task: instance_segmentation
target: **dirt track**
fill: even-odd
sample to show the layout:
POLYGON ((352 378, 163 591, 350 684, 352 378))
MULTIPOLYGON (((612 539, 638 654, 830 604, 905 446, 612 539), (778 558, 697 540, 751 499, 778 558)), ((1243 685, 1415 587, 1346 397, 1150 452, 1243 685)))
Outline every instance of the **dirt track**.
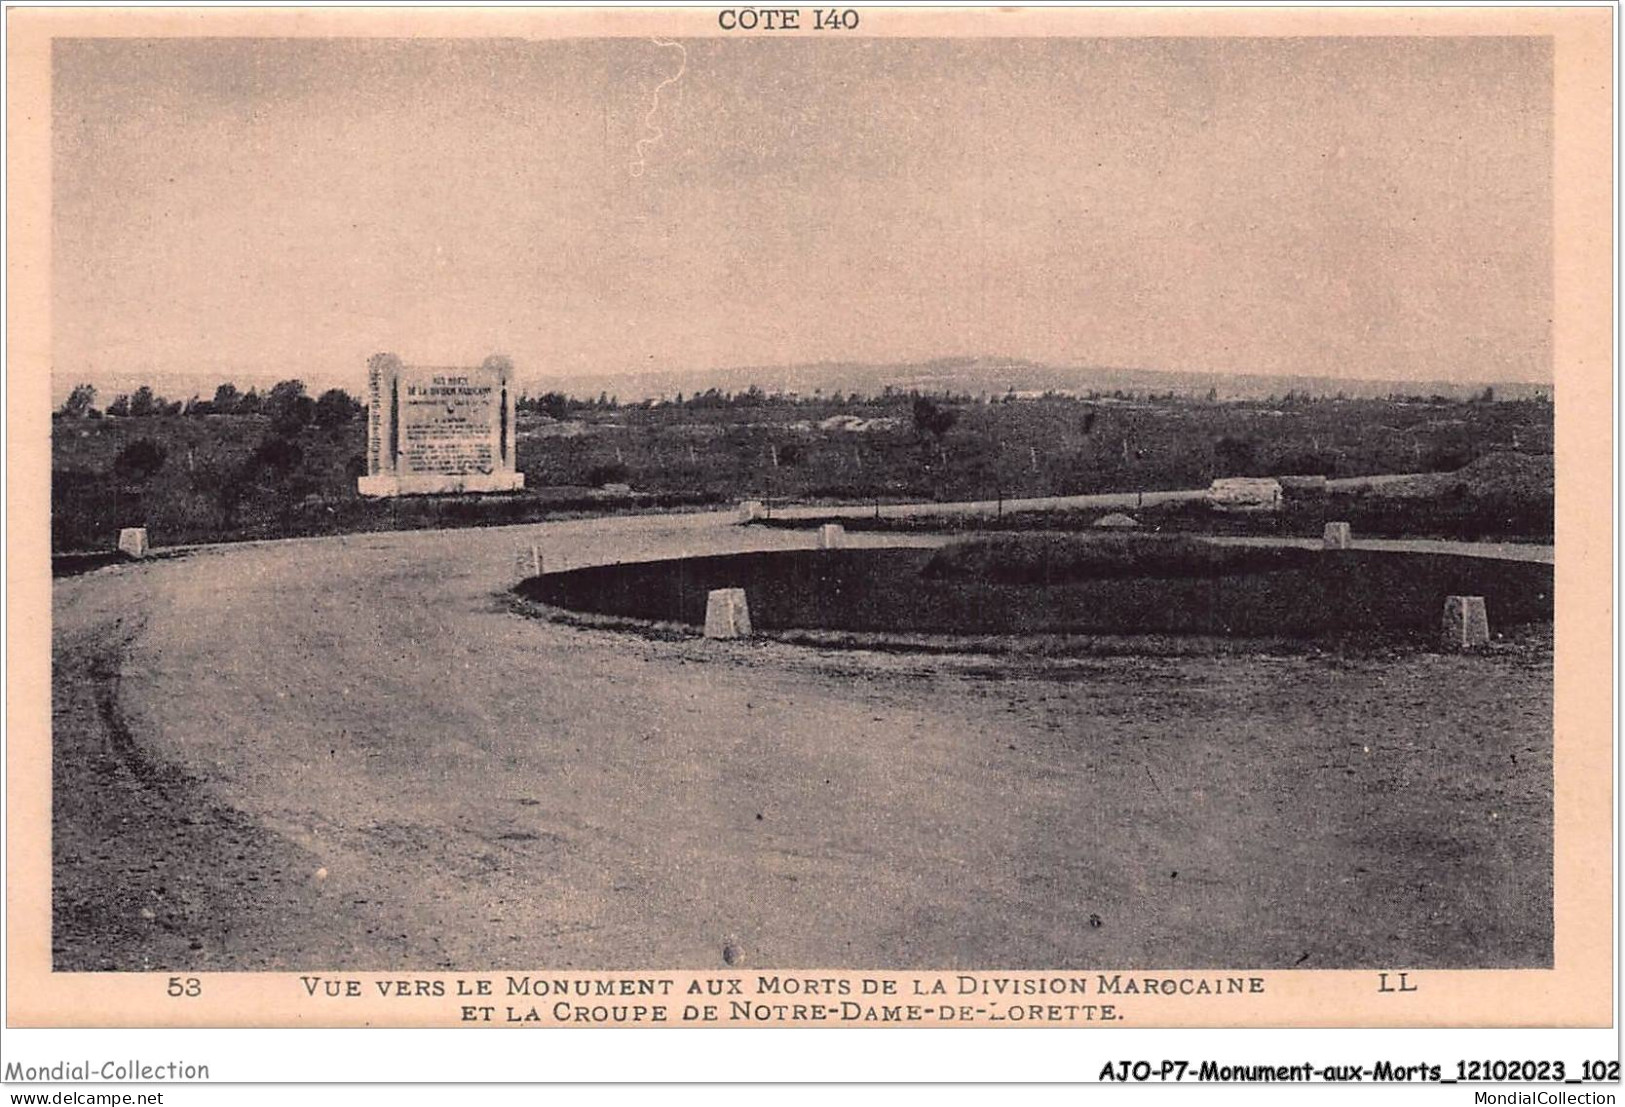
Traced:
POLYGON ((663 642, 521 618, 501 598, 519 549, 542 545, 551 565, 810 544, 810 535, 729 526, 725 515, 645 517, 220 547, 56 581, 56 961, 58 968, 712 967, 734 940, 747 967, 1086 967, 1539 965, 1549 963, 1551 936, 1551 659, 1549 635, 1476 657, 1103 659, 1059 664, 820 652, 785 645, 663 642))
MULTIPOLYGON (((1208 489, 1120 492, 971 501, 905 503, 884 505, 884 514, 889 517, 961 515, 987 515, 999 512, 1053 511, 1086 509, 1121 510, 1171 503, 1202 501, 1210 494, 1208 489)), ((874 508, 861 504, 790 506, 775 508, 772 515, 784 519, 847 518, 868 516, 874 508)), ((1414 480, 1423 474, 1382 474, 1329 480, 1326 487, 1333 490, 1348 490, 1398 484, 1414 480)))

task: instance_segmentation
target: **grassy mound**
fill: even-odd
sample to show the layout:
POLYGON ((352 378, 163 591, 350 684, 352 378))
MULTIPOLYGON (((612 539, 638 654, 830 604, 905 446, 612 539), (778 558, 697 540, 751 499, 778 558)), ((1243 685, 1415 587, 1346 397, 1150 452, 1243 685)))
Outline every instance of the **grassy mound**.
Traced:
MULTIPOLYGON (((693 626, 703 625, 707 593, 714 588, 744 588, 755 627, 765 630, 946 634, 963 636, 1057 634, 1172 635, 1316 638, 1371 631, 1436 642, 1446 595, 1485 595, 1492 630, 1548 621, 1552 618, 1552 566, 1431 554, 1290 550, 1216 550, 1200 572, 1129 575, 1124 571, 1017 582, 977 569, 992 555, 968 542, 952 572, 929 568, 939 551, 908 549, 767 552, 593 567, 530 578, 516 589, 525 598, 569 611, 693 626), (1260 554, 1284 557, 1252 560, 1260 554)), ((1088 556, 1148 559, 1153 555, 1136 552, 1088 556)), ((1024 564, 1005 559, 1003 572, 1024 564)))
POLYGON ((1477 498, 1496 497, 1516 502, 1531 502, 1550 497, 1555 486, 1555 466, 1552 454, 1539 455, 1498 451, 1484 456, 1453 472, 1431 473, 1383 486, 1384 494, 1393 497, 1465 496, 1477 498))

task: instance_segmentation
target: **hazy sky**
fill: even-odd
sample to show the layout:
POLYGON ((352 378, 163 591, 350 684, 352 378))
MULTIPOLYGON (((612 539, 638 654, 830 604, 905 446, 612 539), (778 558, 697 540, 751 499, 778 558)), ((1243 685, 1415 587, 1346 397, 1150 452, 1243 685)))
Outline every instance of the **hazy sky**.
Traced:
POLYGON ((641 177, 631 167, 654 86, 678 70, 680 51, 645 40, 58 40, 54 61, 54 363, 59 378, 111 373, 270 374, 361 381, 367 356, 388 349, 411 363, 476 363, 495 350, 514 356, 523 379, 623 369, 996 354, 1067 363, 1384 378, 1550 380, 1551 53, 1544 39, 778 40, 753 38, 685 40, 686 71, 663 92, 641 177))

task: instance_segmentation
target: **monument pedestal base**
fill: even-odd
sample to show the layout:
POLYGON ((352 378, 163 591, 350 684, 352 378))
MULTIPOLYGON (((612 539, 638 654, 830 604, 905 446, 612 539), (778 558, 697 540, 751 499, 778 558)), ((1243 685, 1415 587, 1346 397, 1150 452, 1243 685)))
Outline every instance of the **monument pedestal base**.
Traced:
POLYGON ((519 472, 497 472, 489 474, 439 475, 403 474, 384 474, 359 477, 358 482, 358 494, 368 497, 386 497, 403 495, 477 493, 516 491, 524 488, 524 474, 519 472))

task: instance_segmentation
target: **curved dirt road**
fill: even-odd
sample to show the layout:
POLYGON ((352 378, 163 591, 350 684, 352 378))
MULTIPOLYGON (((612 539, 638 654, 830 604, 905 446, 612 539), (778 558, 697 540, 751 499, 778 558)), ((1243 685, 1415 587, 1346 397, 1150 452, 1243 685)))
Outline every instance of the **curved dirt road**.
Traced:
POLYGON ((738 946, 744 967, 857 968, 1544 965, 1551 959, 1550 633, 1506 644, 1488 656, 1133 658, 1056 662, 824 653, 773 643, 668 642, 543 622, 514 613, 503 596, 518 552, 539 544, 554 566, 811 544, 810 534, 732 527, 729 515, 636 517, 215 547, 56 581, 56 967, 278 969, 721 967, 724 943, 738 946))

